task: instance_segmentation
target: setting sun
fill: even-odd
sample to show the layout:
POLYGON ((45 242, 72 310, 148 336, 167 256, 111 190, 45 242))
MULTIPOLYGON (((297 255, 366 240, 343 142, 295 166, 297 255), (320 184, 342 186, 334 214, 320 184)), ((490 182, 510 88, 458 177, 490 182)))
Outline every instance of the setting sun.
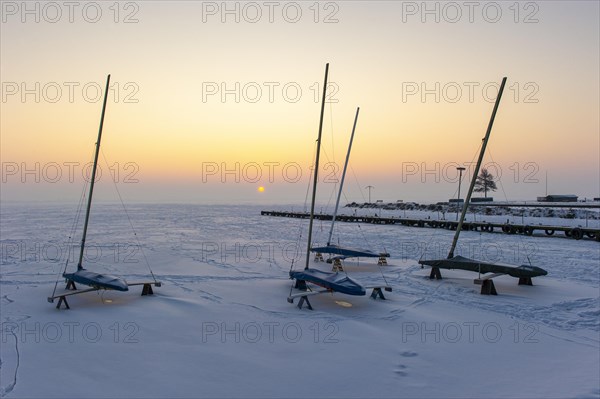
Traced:
POLYGON ((0 0, 0 398, 101 396, 108 399, 128 397, 292 397, 302 396, 391 398, 600 397, 600 225, 600 0, 282 0, 49 0, 0 0), (69 356, 48 374, 47 361, 62 358, 69 356), (56 384, 57 373, 68 375, 70 384, 56 384), (346 364, 348 358, 369 360, 346 364))

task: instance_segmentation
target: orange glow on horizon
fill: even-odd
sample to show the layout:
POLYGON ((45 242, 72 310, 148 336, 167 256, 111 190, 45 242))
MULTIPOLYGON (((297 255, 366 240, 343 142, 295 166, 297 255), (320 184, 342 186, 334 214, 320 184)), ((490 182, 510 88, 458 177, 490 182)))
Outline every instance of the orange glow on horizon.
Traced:
MULTIPOLYGON (((233 183, 268 186, 270 197, 277 189, 307 183, 315 154, 324 66, 328 61, 330 89, 324 117, 320 178, 340 177, 356 108, 361 107, 349 166, 363 187, 378 179, 401 192, 417 193, 425 186, 443 182, 445 169, 473 161, 493 108, 494 87, 506 75, 508 80, 484 161, 502 165, 504 178, 516 185, 514 191, 537 190, 529 180, 540 180, 548 170, 556 192, 577 190, 577 181, 595 182, 580 188, 589 196, 598 196, 599 140, 598 3, 584 2, 575 7, 561 1, 544 3, 538 24, 515 23, 508 8, 500 22, 422 23, 419 16, 399 25, 403 2, 342 2, 339 24, 316 24, 304 19, 301 23, 223 23, 216 17, 205 24, 197 24, 202 2, 167 7, 161 2, 143 2, 139 24, 115 24, 108 17, 99 23, 24 23, 15 15, 2 25, 0 65, 3 79, 0 157, 3 163, 29 170, 49 164, 88 163, 93 153, 102 105, 101 96, 90 100, 96 86, 103 88, 107 73, 112 76, 101 148, 109 165, 118 164, 124 174, 126 164, 136 164, 140 187, 147 182, 156 186, 213 184, 218 190, 233 183), (314 48, 319 37, 327 37, 330 45, 314 48), (28 41, 28 52, 23 52, 24 39, 44 37, 44 41, 28 41), (578 73, 568 79, 557 78, 574 69, 578 73), (420 169, 406 178, 407 165, 420 169), (502 43, 501 51, 494 51, 488 43, 502 43), (408 190, 399 185, 413 182, 417 185, 408 190), (206 40, 206 31, 219 33, 206 40), (419 41, 405 41, 408 36, 419 37, 419 41)), ((18 176, 8 176, 8 180, 19 182, 18 176)))

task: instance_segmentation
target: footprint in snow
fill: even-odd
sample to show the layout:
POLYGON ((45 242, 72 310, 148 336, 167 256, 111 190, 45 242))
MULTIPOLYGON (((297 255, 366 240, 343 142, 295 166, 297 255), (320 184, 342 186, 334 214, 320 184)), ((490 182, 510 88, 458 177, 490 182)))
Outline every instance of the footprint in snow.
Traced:
POLYGON ((406 357, 414 357, 418 356, 418 354, 414 352, 408 351, 406 351, 401 353, 401 356, 406 357))
POLYGON ((407 376, 409 374, 404 370, 408 367, 402 364, 401 364, 397 366, 397 367, 394 371, 398 376, 403 377, 407 376))

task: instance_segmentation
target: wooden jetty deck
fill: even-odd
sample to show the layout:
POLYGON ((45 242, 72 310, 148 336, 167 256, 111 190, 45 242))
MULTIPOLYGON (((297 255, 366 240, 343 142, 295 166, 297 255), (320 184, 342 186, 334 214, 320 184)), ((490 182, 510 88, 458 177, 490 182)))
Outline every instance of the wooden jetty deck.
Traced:
MULTIPOLYGON (((463 224, 463 230, 487 232, 491 233, 496 232, 501 232, 507 234, 521 234, 530 236, 534 234, 539 234, 543 236, 551 236, 558 232, 563 233, 565 237, 579 240, 584 238, 596 240, 600 242, 600 229, 596 228, 545 225, 541 224, 519 224, 509 223, 465 221, 463 224)), ((395 217, 362 216, 358 215, 338 215, 335 221, 354 223, 387 224, 399 224, 404 226, 417 227, 442 228, 450 230, 456 230, 458 223, 457 221, 426 219, 420 219, 395 217)), ((261 215, 266 216, 282 217, 308 219, 311 215, 306 212, 274 211, 261 211, 261 215)), ((319 213, 314 215, 314 218, 320 220, 332 220, 332 215, 319 213)))

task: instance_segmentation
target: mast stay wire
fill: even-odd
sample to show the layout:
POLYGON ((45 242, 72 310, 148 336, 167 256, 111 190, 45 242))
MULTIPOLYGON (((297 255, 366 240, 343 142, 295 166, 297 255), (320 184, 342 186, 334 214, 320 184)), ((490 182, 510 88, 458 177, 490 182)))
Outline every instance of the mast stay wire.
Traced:
MULTIPOLYGON (((429 239, 425 242, 425 247, 421 253, 419 260, 423 260, 422 259, 425 255, 430 245, 435 237, 440 235, 442 233, 437 229, 433 229, 434 231, 430 234, 429 235, 429 239)), ((470 165, 472 165, 477 157, 480 151, 483 144, 482 140, 477 148, 477 149, 473 155, 469 164, 470 165)), ((453 192, 456 194, 458 193, 458 188, 453 192)), ((467 174, 467 179, 469 176, 467 172, 467 174)), ((457 207, 459 207, 459 205, 457 202, 457 207)), ((469 177, 473 178, 472 176, 469 177)))
MULTIPOLYGON (((497 180, 500 185, 504 198, 505 201, 508 202, 508 198, 503 184, 502 183, 501 176, 497 176, 497 180)), ((530 258, 528 253, 524 249, 525 256, 530 266, 533 266, 530 258)), ((518 234, 520 243, 523 244, 523 249, 525 246, 523 243, 524 239, 523 235, 522 234, 518 234)), ((493 157, 490 149, 488 149, 489 156, 492 161, 492 163, 496 164, 493 157)), ((524 212, 524 209, 521 211, 524 212)))
MULTIPOLYGON (((79 223, 80 218, 82 213, 83 205, 87 196, 87 189, 89 180, 84 178, 84 182, 82 190, 78 204, 75 216, 70 230, 66 246, 66 256, 65 265, 61 274, 59 268, 56 278, 55 284, 52 295, 53 296, 55 295, 58 283, 61 275, 65 273, 68 266, 70 256, 72 247, 74 242, 74 236, 79 223)), ((91 159, 93 159, 95 148, 94 149, 91 159)))
POLYGON ((138 236, 135 228, 132 222, 117 185, 116 181, 110 175, 110 168, 106 157, 102 148, 101 151, 106 167, 109 172, 109 177, 112 182, 115 189, 124 212, 126 216, 135 238, 146 265, 155 283, 157 282, 155 276, 149 263, 138 236))

